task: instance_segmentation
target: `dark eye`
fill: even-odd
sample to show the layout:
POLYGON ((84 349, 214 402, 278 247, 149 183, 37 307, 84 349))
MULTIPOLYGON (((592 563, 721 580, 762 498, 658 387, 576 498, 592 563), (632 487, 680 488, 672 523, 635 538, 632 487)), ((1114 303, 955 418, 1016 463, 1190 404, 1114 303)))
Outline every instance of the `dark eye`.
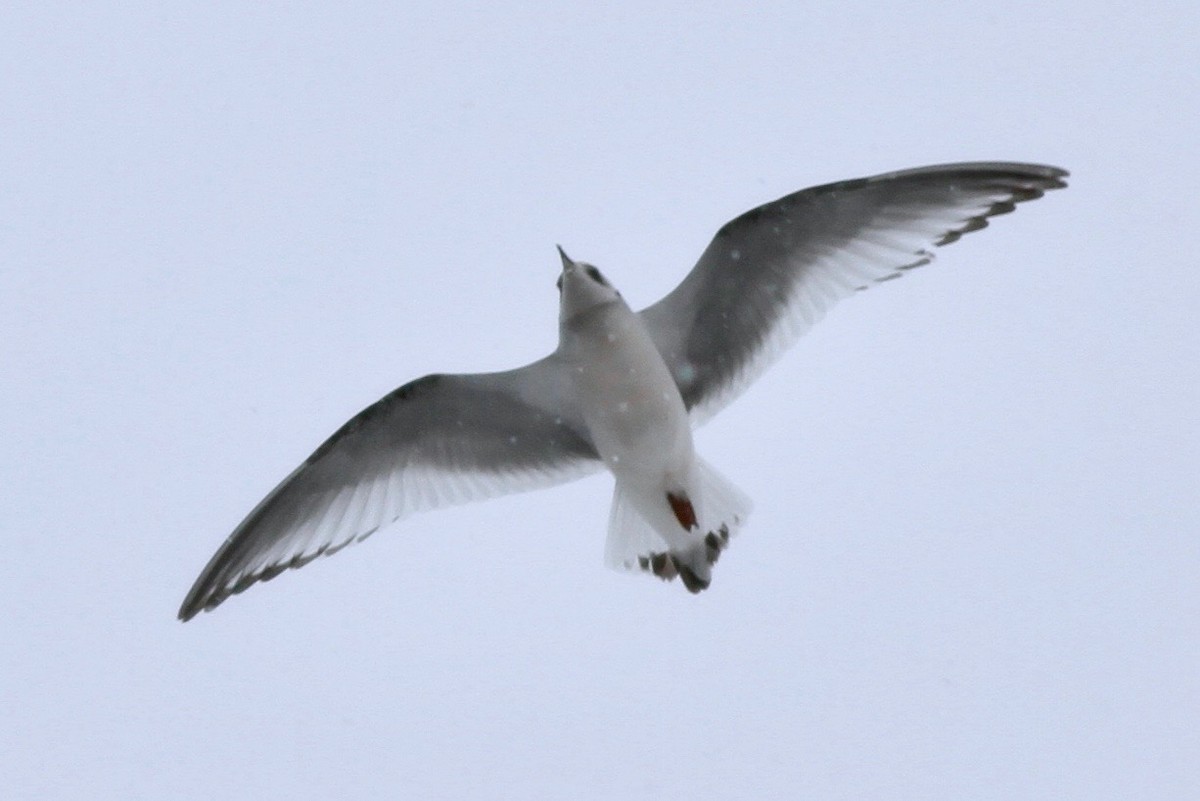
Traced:
POLYGON ((601 274, 597 268, 591 265, 587 265, 585 268, 587 275, 593 280, 607 287, 608 283, 601 274))
POLYGON ((556 287, 561 294, 563 282, 563 278, 561 274, 560 274, 556 281, 556 287))

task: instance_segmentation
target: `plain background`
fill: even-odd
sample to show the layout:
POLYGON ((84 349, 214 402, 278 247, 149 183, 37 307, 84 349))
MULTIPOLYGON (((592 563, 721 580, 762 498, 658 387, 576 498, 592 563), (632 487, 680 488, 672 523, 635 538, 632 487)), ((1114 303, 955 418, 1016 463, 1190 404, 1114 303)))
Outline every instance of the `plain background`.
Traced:
POLYGON ((1195 3, 843 4, 645 4, 568 11, 567 4, 6 3, 0 14, 0 502, 3 514, 0 782, 9 798, 730 798, 1079 799, 1200 797, 1200 542, 1196 235, 1199 204, 1200 14, 1195 3), (257 500, 348 417, 401 383, 429 372, 504 369, 544 355, 556 342, 558 244, 601 267, 636 307, 650 303, 680 280, 720 224, 750 207, 808 185, 930 163, 980 159, 1036 160, 1070 168, 1072 184, 942 251, 936 265, 846 301, 698 437, 700 451, 756 500, 755 514, 702 596, 601 566, 611 479, 604 475, 561 488, 411 518, 343 554, 260 586, 183 626, 173 616, 185 592, 214 549, 257 500))

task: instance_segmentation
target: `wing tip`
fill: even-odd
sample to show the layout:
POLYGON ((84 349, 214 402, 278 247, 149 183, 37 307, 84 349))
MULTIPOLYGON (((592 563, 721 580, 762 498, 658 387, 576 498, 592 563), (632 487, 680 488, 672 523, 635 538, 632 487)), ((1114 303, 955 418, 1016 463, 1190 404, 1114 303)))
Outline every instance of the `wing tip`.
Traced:
POLYGON ((185 599, 178 610, 177 619, 181 622, 188 622, 202 612, 211 611, 221 604, 232 593, 224 592, 214 592, 210 591, 198 592, 194 589, 185 599))
MULTIPOLYGON (((1016 210, 1018 204, 1042 198, 1046 192, 1067 187, 1066 179, 1071 174, 1065 169, 1048 165, 1009 163, 962 165, 964 169, 975 169, 999 182, 995 188, 1004 192, 1005 196, 992 202, 985 210, 967 219, 958 227, 948 231, 933 244, 938 248, 956 242, 965 235, 988 227, 990 218, 1011 213, 1016 210)), ((948 165, 946 169, 952 169, 957 165, 948 165)))
POLYGON ((269 581, 286 571, 303 567, 319 557, 333 555, 353 543, 360 542, 374 532, 377 528, 342 542, 324 545, 312 553, 300 554, 283 562, 271 564, 241 576, 231 582, 225 577, 216 578, 207 571, 203 573, 185 599, 178 612, 178 619, 185 623, 201 612, 212 611, 233 595, 240 594, 257 583, 269 581))
POLYGON ((177 619, 182 622, 188 622, 202 612, 212 611, 234 593, 217 586, 211 586, 206 582, 198 581, 182 602, 177 614, 177 619))
POLYGON ((177 619, 182 622, 187 622, 203 611, 207 611, 213 608, 221 602, 223 598, 212 601, 213 591, 209 577, 210 570, 206 569, 196 581, 185 597, 177 613, 177 619))
POLYGON ((244 576, 230 586, 204 584, 198 583, 185 599, 178 612, 178 619, 182 622, 187 622, 202 612, 211 612, 232 596, 240 593, 257 583, 270 580, 289 568, 303 566, 287 563, 279 565, 274 565, 258 572, 244 576))
POLYGON ((927 175, 943 175, 957 173, 967 176, 1008 177, 1016 183, 1035 182, 1044 189, 1064 188, 1070 173, 1067 169, 1053 165, 1029 162, 1005 161, 972 161, 937 164, 883 173, 864 180, 876 182, 927 175))

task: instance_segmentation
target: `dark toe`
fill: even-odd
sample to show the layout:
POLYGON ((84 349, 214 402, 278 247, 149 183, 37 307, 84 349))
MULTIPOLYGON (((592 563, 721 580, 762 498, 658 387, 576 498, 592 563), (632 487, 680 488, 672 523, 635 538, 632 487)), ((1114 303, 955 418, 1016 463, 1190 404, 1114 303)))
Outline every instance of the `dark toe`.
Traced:
POLYGON ((671 559, 678 574, 688 591, 694 594, 696 594, 708 588, 710 584, 710 580, 702 579, 685 563, 672 556, 671 559))

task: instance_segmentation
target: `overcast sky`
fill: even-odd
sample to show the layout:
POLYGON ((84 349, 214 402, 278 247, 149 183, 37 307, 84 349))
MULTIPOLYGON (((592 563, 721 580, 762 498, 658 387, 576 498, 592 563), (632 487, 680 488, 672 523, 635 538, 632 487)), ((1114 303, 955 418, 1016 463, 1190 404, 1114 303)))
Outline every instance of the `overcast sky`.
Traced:
POLYGON ((855 11, 840 3, 756 3, 752 12, 644 3, 584 12, 549 3, 442 3, 327 4, 6 3, 0 14, 0 505, 4 509, 0 636, 0 780, 10 798, 88 799, 568 798, 1091 799, 1200 797, 1200 464, 1197 230, 1200 225, 1200 14, 1195 3, 928 3, 855 11), (1070 168, 1072 184, 940 252, 936 265, 847 300, 696 438, 701 453, 755 499, 755 512, 702 595, 602 566, 611 477, 410 518, 354 548, 255 588, 185 625, 174 618, 181 599, 211 554, 254 503, 348 417, 403 382, 430 372, 505 369, 546 354, 556 343, 558 244, 602 268, 636 308, 654 301, 684 276, 719 225, 750 207, 808 185, 931 163, 976 159, 1037 161, 1070 168))

